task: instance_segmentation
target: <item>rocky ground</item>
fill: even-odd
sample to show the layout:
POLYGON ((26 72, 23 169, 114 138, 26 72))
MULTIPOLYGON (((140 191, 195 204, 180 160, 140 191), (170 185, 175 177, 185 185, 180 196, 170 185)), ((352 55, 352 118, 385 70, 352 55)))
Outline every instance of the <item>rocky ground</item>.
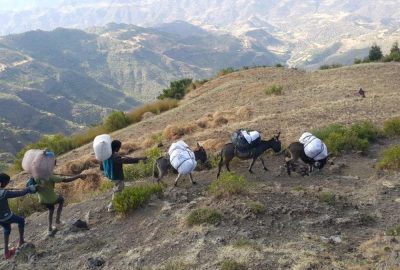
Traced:
MULTIPOLYGON (((400 175, 376 172, 373 166, 383 149, 399 141, 382 141, 373 147, 368 155, 364 156, 357 153, 348 154, 335 158, 324 170, 305 177, 296 174, 289 177, 278 168, 282 165, 282 156, 268 155, 267 162, 270 172, 264 172, 260 164, 256 163, 253 176, 246 171, 248 161, 236 161, 231 167, 239 174, 245 176, 249 183, 249 193, 221 199, 208 195, 207 186, 215 179, 216 169, 194 174, 199 184, 192 187, 187 178, 176 188, 172 188, 173 175, 167 180, 168 186, 161 197, 153 197, 147 207, 135 211, 122 218, 105 210, 111 194, 106 193, 80 203, 68 205, 62 217, 66 223, 54 237, 46 237, 47 213, 37 213, 27 218, 26 239, 36 247, 26 252, 34 255, 19 254, 14 260, 0 262, 0 269, 221 269, 223 262, 239 262, 243 268, 224 268, 229 269, 396 269, 400 263, 398 237, 384 236, 387 229, 399 224, 398 212, 400 193, 400 175), (217 225, 204 225, 189 227, 186 222, 186 218, 192 210, 205 207, 216 209, 224 216, 217 225), (79 230, 70 224, 80 219, 88 222, 89 230, 79 230), (260 202, 265 208, 257 214, 250 206, 249 202, 260 202)), ((16 239, 16 228, 12 238, 16 239)))

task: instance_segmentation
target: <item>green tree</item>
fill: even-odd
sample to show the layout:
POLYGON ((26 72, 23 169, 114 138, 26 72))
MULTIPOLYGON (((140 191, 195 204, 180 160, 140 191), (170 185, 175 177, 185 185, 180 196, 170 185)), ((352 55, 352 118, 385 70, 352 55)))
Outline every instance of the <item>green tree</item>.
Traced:
POLYGON ((179 99, 177 100, 182 99, 185 95, 189 86, 192 84, 192 79, 187 78, 185 79, 179 80, 171 82, 169 88, 163 89, 163 91, 157 98, 161 100, 166 98, 179 99))
POLYGON ((380 47, 376 44, 374 44, 371 48, 369 52, 369 60, 372 61, 378 61, 382 59, 383 57, 383 55, 380 47))
POLYGON ((104 123, 104 127, 108 133, 116 130, 121 129, 129 125, 130 124, 130 120, 129 119, 125 113, 121 111, 114 111, 105 119, 104 123))
POLYGON ((396 41, 392 46, 390 52, 391 55, 396 54, 400 54, 400 50, 398 42, 396 41))

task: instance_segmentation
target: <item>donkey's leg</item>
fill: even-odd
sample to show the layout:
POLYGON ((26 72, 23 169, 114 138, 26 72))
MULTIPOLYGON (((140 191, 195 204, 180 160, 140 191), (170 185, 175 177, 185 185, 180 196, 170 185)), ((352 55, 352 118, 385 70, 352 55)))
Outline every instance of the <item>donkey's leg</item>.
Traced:
POLYGON ((290 161, 286 161, 287 174, 290 176, 291 176, 291 162, 290 161))
POLYGON ((265 171, 268 171, 268 169, 265 165, 264 159, 261 157, 258 158, 260 159, 262 164, 265 171))
POLYGON ((248 171, 253 174, 252 168, 257 158, 253 158, 253 159, 249 167, 248 171))
POLYGON ((197 184, 198 183, 194 181, 191 173, 189 175, 190 180, 193 185, 197 184))
POLYGON ((218 164, 218 168, 217 179, 219 178, 220 174, 223 164, 223 156, 221 152, 221 158, 218 164))
POLYGON ((181 175, 182 174, 178 174, 177 178, 175 180, 174 185, 176 188, 179 178, 180 180, 181 175))

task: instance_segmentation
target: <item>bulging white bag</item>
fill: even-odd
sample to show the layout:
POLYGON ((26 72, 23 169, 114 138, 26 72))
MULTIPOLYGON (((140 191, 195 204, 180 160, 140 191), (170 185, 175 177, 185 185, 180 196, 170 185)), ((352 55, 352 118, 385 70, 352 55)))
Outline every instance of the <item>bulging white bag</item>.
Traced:
POLYGON ((26 152, 23 159, 22 164, 23 169, 28 173, 35 179, 43 179, 47 180, 53 175, 53 171, 55 166, 55 162, 56 158, 53 152, 43 150, 31 149, 26 152))
POLYGON ((188 146, 184 141, 179 141, 177 142, 172 144, 170 147, 168 152, 170 156, 170 162, 173 167, 177 170, 179 174, 184 175, 191 173, 195 168, 197 166, 197 162, 196 162, 194 153, 188 146))
POLYGON ((100 135, 96 136, 93 142, 93 147, 95 154, 96 159, 100 161, 104 161, 110 158, 112 154, 111 141, 112 143, 111 137, 106 134, 102 134, 104 135, 100 135))
POLYGON ((328 150, 326 146, 321 140, 310 133, 308 132, 304 132, 298 141, 304 145, 304 151, 307 156, 317 161, 326 158, 328 155, 328 150))

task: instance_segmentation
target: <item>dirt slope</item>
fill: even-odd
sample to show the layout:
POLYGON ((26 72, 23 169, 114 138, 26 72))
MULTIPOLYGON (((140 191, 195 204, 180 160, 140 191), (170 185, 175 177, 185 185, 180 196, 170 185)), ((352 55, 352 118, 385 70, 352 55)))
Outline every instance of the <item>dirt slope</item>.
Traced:
MULTIPOLYGON (((192 187, 187 179, 176 188, 171 189, 173 175, 168 178, 169 187, 161 198, 153 198, 148 206, 119 219, 104 210, 111 195, 106 193, 83 202, 67 206, 63 217, 67 224, 54 238, 46 238, 45 233, 47 217, 45 213, 35 214, 27 219, 26 239, 35 244, 38 254, 34 263, 0 262, 0 269, 54 269, 91 269, 90 258, 101 258, 105 263, 96 269, 220 269, 222 260, 233 260, 240 262, 248 269, 395 269, 400 264, 398 239, 383 235, 387 229, 399 223, 397 212, 400 193, 400 177, 395 174, 377 174, 373 167, 382 150, 400 141, 390 140, 374 145, 368 157, 353 153, 336 158, 333 162, 344 167, 340 170, 330 170, 330 166, 309 177, 280 175, 283 156, 267 156, 268 173, 263 171, 260 164, 256 163, 253 176, 247 172, 248 162, 235 162, 231 168, 249 181, 250 189, 248 194, 220 200, 208 195, 207 187, 215 178, 216 170, 196 172, 195 177, 199 184, 192 187), (187 226, 185 220, 190 211, 200 207, 217 208, 224 216, 218 225, 187 226), (81 232, 71 232, 68 225, 77 218, 84 219, 88 217, 90 230, 81 232), (249 201, 260 201, 265 207, 265 212, 254 215, 247 205, 249 201), (325 202, 320 198, 325 191, 335 195, 334 201, 325 202)), ((389 117, 399 116, 398 103, 400 64, 378 64, 357 66, 311 73, 295 70, 267 68, 243 71, 215 79, 189 94, 178 108, 154 117, 115 133, 112 137, 131 142, 145 140, 144 131, 148 134, 162 131, 170 124, 186 126, 203 117, 207 118, 206 128, 197 125, 183 138, 192 144, 196 141, 206 142, 211 139, 220 142, 226 141, 230 132, 240 126, 261 130, 267 138, 277 129, 281 131, 285 144, 297 138, 303 130, 335 122, 348 123, 366 118, 378 123, 389 117), (263 90, 273 84, 284 85, 284 96, 266 96, 263 90), (367 99, 357 98, 351 95, 361 86, 367 91, 367 99), (229 121, 215 121, 221 117, 229 121)), ((90 153, 90 146, 85 146, 59 158, 60 166, 90 153)))

